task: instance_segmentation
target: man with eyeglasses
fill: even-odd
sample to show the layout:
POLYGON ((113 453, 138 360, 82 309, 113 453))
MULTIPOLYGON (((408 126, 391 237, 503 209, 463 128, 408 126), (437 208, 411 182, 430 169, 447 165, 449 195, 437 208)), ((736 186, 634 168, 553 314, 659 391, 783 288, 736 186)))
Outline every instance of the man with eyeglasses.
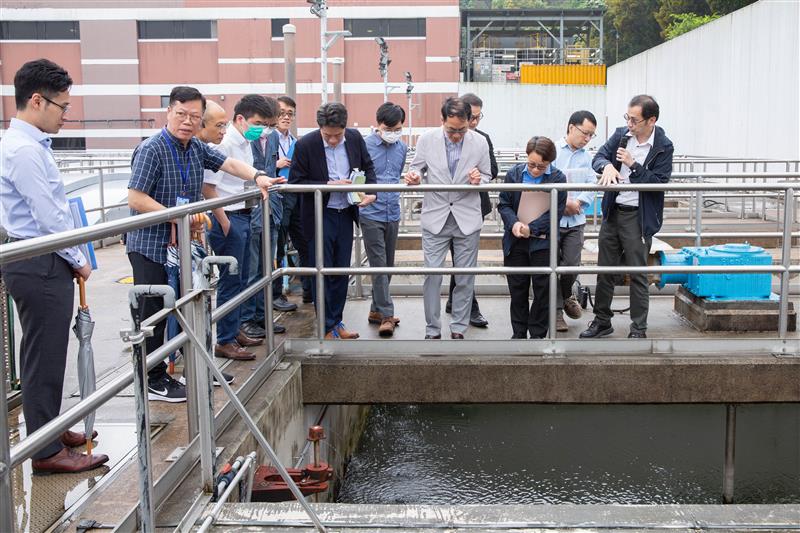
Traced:
MULTIPOLYGON (((70 108, 69 97, 72 80, 66 70, 45 58, 25 63, 15 74, 14 85, 17 112, 0 141, 0 223, 5 229, 11 242, 73 230, 74 226, 61 177, 52 152, 50 135, 58 133, 70 108)), ((20 351, 22 405, 28 436, 59 415, 69 340, 69 329, 74 308, 74 278, 89 279, 91 266, 78 247, 74 246, 39 256, 3 265, 3 279, 16 305, 23 333, 20 351)), ((71 446, 78 446, 86 442, 85 434, 66 431, 48 443, 31 458, 34 473, 72 473, 95 469, 109 460, 105 454, 85 455, 72 450, 71 446)))
MULTIPOLYGON (((583 110, 575 112, 570 116, 566 135, 556 143, 557 157, 553 165, 564 173, 569 183, 596 183, 596 175, 591 165, 592 160, 585 148, 594 137, 597 125, 596 117, 590 111, 583 110)), ((596 192, 592 191, 569 191, 564 214, 560 220, 559 239, 559 266, 580 266, 581 254, 584 242, 584 231, 586 220, 584 210, 593 204, 596 192)), ((583 315, 580 305, 572 293, 572 287, 578 276, 573 274, 563 274, 559 276, 557 303, 556 330, 562 332, 568 331, 568 325, 564 318, 565 313, 570 319, 578 319, 583 315)))
MULTIPOLYGON (((659 106, 651 95, 637 95, 630 101, 625 118, 628 126, 618 128, 608 141, 599 149, 593 160, 593 168, 602 174, 599 184, 609 188, 602 200, 603 220, 599 237, 598 266, 646 266, 652 238, 660 229, 663 221, 664 191, 615 191, 615 184, 656 184, 667 183, 671 175, 674 147, 661 128, 655 125, 659 117, 659 106)), ((594 306, 595 317, 586 330, 580 334, 581 338, 605 337, 613 333, 611 305, 614 293, 614 274, 599 274, 598 278, 594 306)), ((631 325, 628 338, 646 338, 649 297, 646 274, 630 274, 630 301, 631 325)))
MULTIPOLYGON (((483 100, 473 93, 466 93, 460 97, 471 109, 471 118, 469 122, 469 128, 484 137, 487 141, 489 152, 492 181, 498 176, 498 167, 494 152, 493 145, 489 135, 485 132, 478 129, 480 123, 484 116, 482 111, 483 105, 483 100)), ((488 327, 488 321, 481 313, 477 299, 473 290, 470 318, 470 325, 483 328, 488 327)), ((492 211, 492 206, 488 192, 480 192, 481 208, 481 213, 484 218, 492 211)), ((455 281, 454 276, 450 276, 450 282, 448 299, 445 308, 445 313, 451 313, 452 303, 452 296, 455 285, 455 281)), ((454 253, 451 247, 451 255, 454 253)))
MULTIPOLYGON (((491 181, 491 170, 488 144, 483 136, 470 129, 471 107, 460 98, 451 97, 446 99, 441 109, 442 129, 433 129, 420 136, 414 156, 404 181, 409 185, 419 185, 423 179, 430 184, 462 184, 478 185, 491 181)), ((483 224, 480 198, 477 191, 439 192, 424 193, 421 217, 422 239, 425 267, 442 268, 452 243, 454 266, 475 268, 477 261, 481 229, 483 224)), ((456 286, 453 292, 451 327, 451 339, 463 339, 469 323, 474 287, 474 275, 456 275, 455 280, 456 286)), ((441 275, 427 275, 424 284, 424 304, 426 323, 426 339, 441 339, 441 275)))
POLYGON ((206 100, 206 109, 203 115, 202 122, 202 127, 197 136, 203 142, 217 145, 221 143, 226 131, 228 123, 227 114, 224 108, 217 103, 211 100, 206 100))
MULTIPOLYGON (((201 200, 204 170, 216 171, 221 170, 242 180, 254 180, 266 198, 269 186, 276 181, 244 162, 228 157, 197 138, 206 104, 205 97, 194 87, 178 86, 171 90, 166 126, 158 133, 142 142, 133 153, 131 177, 128 186, 128 204, 133 215, 161 210, 201 200)), ((128 257, 132 267, 135 284, 167 284, 165 267, 167 250, 172 234, 171 223, 163 223, 131 231, 127 235, 126 244, 128 257)), ((176 403, 186 401, 186 389, 182 383, 167 374, 167 365, 162 362, 148 372, 148 399, 176 403)), ((164 343, 165 321, 161 321, 155 328, 153 336, 146 340, 147 353, 152 353, 164 343)), ((160 310, 161 306, 154 298, 146 298, 141 310, 143 320, 160 310)), ((193 223, 193 230, 201 231, 204 225, 199 220, 193 223)))

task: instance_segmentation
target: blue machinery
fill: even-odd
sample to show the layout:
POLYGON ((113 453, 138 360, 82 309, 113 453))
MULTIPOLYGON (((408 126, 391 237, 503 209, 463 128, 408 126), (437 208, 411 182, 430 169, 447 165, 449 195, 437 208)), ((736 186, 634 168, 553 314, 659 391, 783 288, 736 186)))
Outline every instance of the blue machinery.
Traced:
MULTIPOLYGON (((770 273, 701 273, 685 272, 683 273, 663 273, 658 286, 662 288, 668 284, 681 284, 695 296, 717 301, 746 300, 777 300, 778 296, 771 293, 772 277, 770 273)), ((761 248, 745 243, 732 243, 705 247, 684 247, 679 253, 658 253, 661 264, 667 266, 682 266, 753 265, 772 265, 772 256, 761 248)))

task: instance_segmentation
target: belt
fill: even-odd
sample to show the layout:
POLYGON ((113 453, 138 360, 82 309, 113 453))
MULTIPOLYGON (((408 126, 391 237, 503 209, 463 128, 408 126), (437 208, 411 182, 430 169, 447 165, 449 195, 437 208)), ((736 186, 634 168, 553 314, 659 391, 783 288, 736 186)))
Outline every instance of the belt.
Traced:
POLYGON ((618 210, 625 212, 634 212, 638 210, 638 206, 632 206, 616 203, 615 206, 618 210))
POLYGON ((226 211, 226 214, 231 215, 248 215, 252 212, 252 208, 245 208, 243 209, 226 211))

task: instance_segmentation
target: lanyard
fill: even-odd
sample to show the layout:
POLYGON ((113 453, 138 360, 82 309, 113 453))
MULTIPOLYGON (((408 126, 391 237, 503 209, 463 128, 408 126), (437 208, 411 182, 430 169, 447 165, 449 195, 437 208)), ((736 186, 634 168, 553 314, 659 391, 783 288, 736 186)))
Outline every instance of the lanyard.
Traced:
POLYGON ((185 168, 181 161, 174 143, 167 133, 165 128, 161 130, 161 134, 167 142, 171 152, 174 161, 179 170, 183 186, 182 191, 184 195, 187 193, 187 187, 190 169, 190 161, 191 143, 188 147, 185 158, 186 164, 185 168))
MULTIPOLYGON (((279 139, 279 151, 283 153, 283 157, 287 158, 288 160, 288 153, 283 147, 279 139)), ((289 140, 289 150, 291 151, 292 146, 294 142, 294 141, 290 135, 289 140)))

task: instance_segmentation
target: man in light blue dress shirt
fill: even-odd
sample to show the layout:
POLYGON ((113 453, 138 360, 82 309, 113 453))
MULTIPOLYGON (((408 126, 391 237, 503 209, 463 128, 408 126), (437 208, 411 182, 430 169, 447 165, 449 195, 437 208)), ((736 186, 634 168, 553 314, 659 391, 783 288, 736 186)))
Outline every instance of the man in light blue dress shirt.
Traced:
MULTIPOLYGON (((591 157, 584 148, 595 135, 597 124, 595 116, 589 111, 582 110, 572 113, 568 123, 567 134, 556 143, 557 155, 554 166, 563 172, 570 183, 596 183, 596 175, 591 166, 591 157)), ((564 266, 579 266, 584 240, 584 231, 586 220, 584 210, 593 204, 596 193, 592 191, 571 191, 568 197, 564 214, 560 221, 559 250, 559 265, 564 266)), ((582 310, 577 300, 572 294, 572 287, 577 277, 573 274, 559 275, 557 303, 558 307, 557 318, 557 331, 568 331, 568 325, 565 320, 563 314, 573 319, 581 318, 582 310)))
MULTIPOLYGON (((0 223, 6 230, 10 242, 63 232, 74 228, 63 185, 51 148, 50 134, 58 133, 70 108, 69 97, 72 80, 65 70, 49 60, 41 59, 23 64, 14 79, 17 113, 0 142, 0 223)), ((20 355, 23 407, 27 433, 31 434, 58 416, 60 409, 71 319, 74 308, 74 277, 89 279, 92 267, 77 246, 4 265, 3 278, 17 308, 23 332, 20 355)), ((104 454, 84 455, 69 448, 85 442, 85 434, 67 431, 33 455, 32 467, 35 473, 72 473, 95 469, 109 460, 104 454)))

